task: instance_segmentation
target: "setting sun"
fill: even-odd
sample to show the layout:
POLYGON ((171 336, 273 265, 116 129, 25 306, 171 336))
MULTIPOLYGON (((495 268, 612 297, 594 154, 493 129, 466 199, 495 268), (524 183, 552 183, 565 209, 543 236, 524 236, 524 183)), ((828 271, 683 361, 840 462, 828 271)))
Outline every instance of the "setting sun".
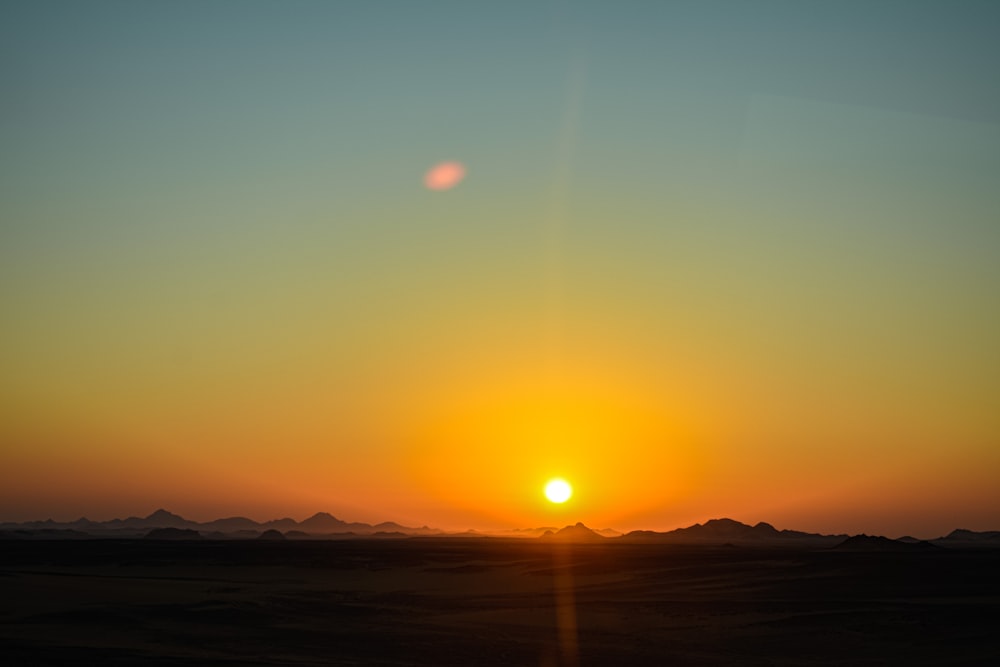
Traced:
POLYGON ((546 484, 545 491, 545 495, 549 501, 560 504, 565 502, 572 496, 572 489, 569 483, 561 479, 553 479, 546 484))

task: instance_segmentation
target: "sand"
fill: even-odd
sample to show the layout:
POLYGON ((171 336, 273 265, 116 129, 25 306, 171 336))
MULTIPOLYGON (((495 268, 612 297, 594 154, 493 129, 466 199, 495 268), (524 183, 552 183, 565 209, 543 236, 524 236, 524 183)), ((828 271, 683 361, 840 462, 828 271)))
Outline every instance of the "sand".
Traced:
POLYGON ((419 538, 320 542, 87 540, 6 542, 0 545, 0 662, 6 665, 123 664, 288 665, 955 665, 1000 664, 1000 645, 992 618, 1000 608, 1000 552, 939 550, 928 553, 867 553, 629 544, 555 544, 534 540, 419 538))

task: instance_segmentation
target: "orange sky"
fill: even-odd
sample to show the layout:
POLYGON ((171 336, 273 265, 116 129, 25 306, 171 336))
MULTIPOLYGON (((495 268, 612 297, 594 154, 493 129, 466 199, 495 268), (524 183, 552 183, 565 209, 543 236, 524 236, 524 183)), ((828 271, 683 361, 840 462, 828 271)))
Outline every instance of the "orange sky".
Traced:
POLYGON ((1000 224, 1000 103, 994 78, 1000 62, 994 9, 904 11, 860 18, 838 4, 790 13, 655 3, 623 12, 612 3, 527 15, 524 5, 498 3, 439 14, 404 3, 393 12, 320 3, 292 13, 269 3, 247 5, 236 24, 228 11, 169 3, 119 10, 100 4, 51 12, 25 3, 4 12, 5 73, 0 127, 0 520, 111 518, 166 508, 198 520, 238 514, 264 519, 329 511, 349 520, 470 528, 512 528, 582 522, 594 527, 668 529, 721 516, 803 530, 935 537, 954 528, 1000 529, 1000 224), (553 475, 568 478, 577 492, 564 507, 545 502, 541 487, 553 475), (429 169, 454 160, 450 179, 426 181, 429 169))

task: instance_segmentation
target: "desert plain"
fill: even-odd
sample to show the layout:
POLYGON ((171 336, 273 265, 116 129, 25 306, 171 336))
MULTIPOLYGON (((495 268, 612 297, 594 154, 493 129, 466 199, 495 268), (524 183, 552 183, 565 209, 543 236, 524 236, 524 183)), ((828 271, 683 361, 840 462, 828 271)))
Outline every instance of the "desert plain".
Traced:
POLYGON ((1000 660, 995 618, 1000 606, 1000 551, 993 549, 946 549, 860 550, 620 543, 564 543, 536 539, 420 538, 299 541, 224 540, 172 541, 134 539, 5 541, 0 548, 0 662, 6 665, 552 665, 987 665, 1000 660))

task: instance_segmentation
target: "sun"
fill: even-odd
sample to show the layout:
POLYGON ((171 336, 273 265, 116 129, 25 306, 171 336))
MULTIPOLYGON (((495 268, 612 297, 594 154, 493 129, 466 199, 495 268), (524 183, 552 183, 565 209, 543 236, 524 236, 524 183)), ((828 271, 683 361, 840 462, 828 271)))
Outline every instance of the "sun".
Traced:
POLYGON ((556 478, 551 480, 546 484, 544 492, 547 499, 554 503, 560 504, 566 502, 572 495, 572 488, 568 482, 560 478, 556 478))

